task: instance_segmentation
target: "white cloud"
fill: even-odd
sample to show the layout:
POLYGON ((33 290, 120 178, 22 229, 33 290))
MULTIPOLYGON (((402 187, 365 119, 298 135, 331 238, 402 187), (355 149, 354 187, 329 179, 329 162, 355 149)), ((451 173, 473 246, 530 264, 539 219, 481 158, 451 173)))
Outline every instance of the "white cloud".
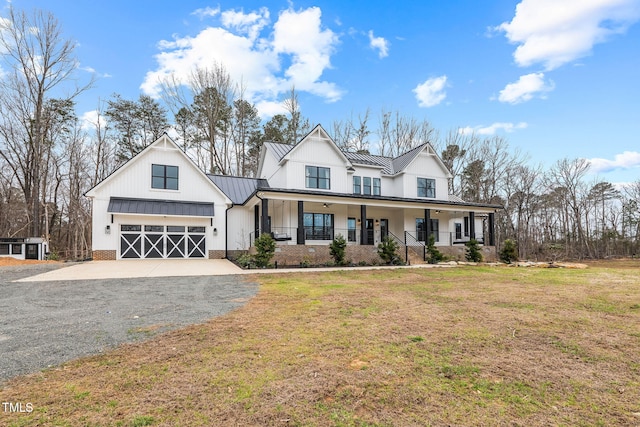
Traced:
POLYGON ((446 98, 446 94, 445 89, 447 81, 447 75, 433 78, 427 80, 413 89, 417 99, 419 107, 431 107, 437 105, 446 98))
POLYGON ((496 134, 500 130, 501 130, 507 133, 510 133, 516 130, 528 128, 528 124, 525 122, 520 122, 516 124, 507 122, 497 122, 487 126, 479 126, 473 127, 467 126, 458 130, 458 133, 468 135, 468 134, 485 135, 492 135, 496 134))
POLYGON ((378 54, 381 59, 388 56, 389 42, 382 37, 374 37, 373 31, 371 29, 368 33, 370 43, 370 47, 375 50, 378 50, 378 54))
POLYGON ((99 123, 103 130, 107 123, 104 115, 99 115, 98 110, 92 110, 86 112, 81 115, 80 119, 81 127, 87 130, 94 130, 97 124, 99 123))
POLYGON ((259 12, 253 12, 246 14, 243 12, 231 11, 224 11, 221 15, 221 19, 224 26, 241 34, 246 34, 250 40, 255 40, 264 27, 269 23, 269 12, 267 8, 261 8, 259 12))
POLYGON ((545 82, 544 77, 544 73, 531 73, 520 77, 518 81, 514 83, 507 84, 505 88, 501 90, 498 99, 501 102, 516 104, 531 100, 535 96, 545 99, 546 93, 552 91, 554 87, 553 81, 545 82))
POLYGON ((597 158, 588 159, 590 166, 590 171, 596 173, 604 173, 619 169, 628 169, 640 167, 640 152, 630 151, 626 151, 621 154, 616 154, 613 160, 597 158))
POLYGON ((295 11, 290 9, 282 11, 271 27, 267 9, 245 13, 241 11, 219 11, 222 26, 206 28, 194 36, 176 37, 172 40, 163 40, 158 43, 159 52, 155 57, 158 65, 155 70, 149 71, 140 87, 144 93, 157 97, 159 93, 161 80, 172 75, 180 82, 186 83, 191 73, 196 67, 207 68, 215 62, 223 65, 234 80, 244 82, 246 99, 264 106, 277 101, 278 96, 290 90, 292 85, 299 91, 312 93, 332 102, 341 98, 343 91, 334 83, 320 80, 323 72, 331 67, 330 59, 340 38, 330 30, 322 28, 321 11, 316 7, 295 11))
POLYGON ((513 55, 516 62, 521 68, 542 63, 548 71, 579 58, 589 55, 594 45, 605 41, 615 34, 624 33, 628 27, 640 18, 640 3, 636 0, 523 0, 517 5, 515 15, 510 22, 504 22, 493 30, 503 31, 510 42, 518 45, 513 55))
POLYGON ((212 8, 207 6, 206 8, 200 8, 195 10, 195 11, 191 14, 199 17, 202 19, 208 17, 213 17, 217 16, 220 12, 220 8, 212 8))
POLYGON ((297 12, 290 10, 286 10, 280 13, 278 20, 274 25, 274 29, 272 46, 275 53, 291 55, 291 65, 284 73, 289 79, 286 85, 294 84, 296 89, 306 91, 324 97, 331 102, 336 101, 342 97, 342 91, 333 83, 318 81, 324 70, 331 68, 330 59, 339 41, 337 35, 328 29, 321 30, 321 10, 317 7, 313 7, 297 12))

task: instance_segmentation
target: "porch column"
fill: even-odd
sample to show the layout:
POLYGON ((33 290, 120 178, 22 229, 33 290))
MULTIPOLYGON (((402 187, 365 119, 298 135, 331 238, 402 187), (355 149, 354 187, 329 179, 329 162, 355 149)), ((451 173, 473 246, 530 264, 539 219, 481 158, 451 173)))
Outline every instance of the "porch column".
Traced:
POLYGON ((495 246, 495 214, 493 213, 489 213, 488 218, 488 234, 489 246, 495 246))
POLYGON ((257 239, 260 235, 260 209, 258 204, 257 203, 254 207, 254 238, 256 238, 257 239))
POLYGON ((297 215, 298 219, 297 238, 297 245, 305 245, 304 224, 304 205, 303 201, 298 201, 298 210, 297 215))
POLYGON ((268 199, 262 199, 262 213, 261 217, 262 233, 265 233, 270 234, 271 232, 271 228, 269 222, 269 218, 268 199))
POLYGON ((430 209, 424 209, 424 213, 425 231, 425 243, 428 243, 431 235, 432 234, 432 230, 430 218, 430 209))
POLYGON ((361 215, 360 240, 360 244, 363 245, 368 245, 368 236, 366 228, 366 216, 367 218, 366 209, 366 205, 361 205, 361 210, 360 217, 361 215))
POLYGON ((475 212, 471 211, 469 213, 469 230, 470 238, 475 239, 477 240, 475 234, 475 212))

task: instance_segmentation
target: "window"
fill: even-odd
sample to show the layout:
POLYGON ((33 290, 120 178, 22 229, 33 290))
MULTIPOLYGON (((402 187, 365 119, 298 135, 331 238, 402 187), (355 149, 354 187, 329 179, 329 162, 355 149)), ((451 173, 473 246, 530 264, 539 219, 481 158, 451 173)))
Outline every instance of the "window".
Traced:
POLYGON ((424 197, 435 198, 436 196, 435 179, 423 178, 417 178, 417 197, 424 197))
POLYGON ((333 240, 334 236, 333 219, 333 214, 311 213, 304 213, 304 225, 305 239, 310 240, 333 240))
POLYGON ((464 236, 467 237, 469 236, 469 217, 467 216, 465 217, 464 218, 464 236))
POLYGON ((152 188, 161 189, 178 190, 178 166, 173 166, 152 164, 152 188))
POLYGON ((0 255, 9 255, 9 249, 10 245, 8 244, 0 244, 0 255))
POLYGON ((439 242, 439 219, 430 219, 431 231, 431 235, 435 237, 435 242, 439 242))
POLYGON ((306 178, 306 188, 330 189, 330 168, 319 167, 313 166, 306 166, 305 176, 306 178))
POLYGON ((349 217, 347 222, 348 224, 348 242, 356 242, 356 233, 357 235, 356 226, 356 220, 357 219, 349 217))
POLYGON ((145 225, 144 228, 145 232, 160 232, 160 233, 164 232, 164 226, 149 225, 145 225))
POLYGON ((139 225, 127 225, 123 224, 122 226, 121 224, 121 231, 126 232, 140 232, 141 230, 141 226, 139 225))
MULTIPOLYGON (((424 218, 416 218, 416 240, 426 242, 426 238, 427 234, 426 231, 424 218)), ((431 231, 430 235, 434 236, 435 242, 439 242, 439 219, 430 219, 430 227, 431 231)))
POLYGON ((353 179, 353 194, 361 194, 361 177, 359 176, 354 176, 353 179))
POLYGON ((12 244, 12 254, 21 254, 22 252, 22 244, 12 244))
POLYGON ((371 195, 371 178, 369 177, 364 177, 363 180, 363 194, 366 195, 371 195))
POLYGON ((379 178, 373 178, 373 195, 376 196, 380 196, 381 194, 381 179, 379 178))

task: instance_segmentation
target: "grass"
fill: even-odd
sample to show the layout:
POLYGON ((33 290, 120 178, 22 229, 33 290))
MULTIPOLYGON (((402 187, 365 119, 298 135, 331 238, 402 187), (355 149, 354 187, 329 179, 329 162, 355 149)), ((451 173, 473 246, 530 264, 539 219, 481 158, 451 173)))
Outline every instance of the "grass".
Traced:
MULTIPOLYGON (((406 269, 253 276, 262 284, 259 294, 244 307, 207 323, 149 337, 147 341, 126 345, 103 355, 81 359, 31 376, 16 378, 0 389, 1 401, 33 403, 33 413, 0 413, 1 425, 80 425, 103 426, 181 425, 394 426, 429 425, 568 425, 640 425, 640 266, 632 261, 609 268, 598 266, 584 270, 469 267, 450 269, 406 269)), ((146 331, 133 330, 131 335, 146 335, 146 331)))

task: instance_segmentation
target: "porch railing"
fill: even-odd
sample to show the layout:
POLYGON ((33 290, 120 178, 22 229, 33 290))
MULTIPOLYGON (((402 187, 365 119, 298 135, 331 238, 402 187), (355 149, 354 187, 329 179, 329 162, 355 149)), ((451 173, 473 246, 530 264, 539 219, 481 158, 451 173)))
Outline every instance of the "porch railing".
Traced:
POLYGON ((408 251, 410 250, 416 255, 421 257, 424 262, 426 259, 426 247, 424 242, 419 240, 420 237, 422 237, 419 233, 407 231, 404 232, 405 242, 405 250, 407 261, 409 263, 409 256, 408 251))
MULTIPOLYGON (((324 230, 316 229, 317 230, 304 229, 305 240, 332 241, 339 233, 347 240, 348 244, 360 244, 361 240, 361 228, 353 229, 328 228, 324 230)), ((405 261, 407 261, 407 251, 412 250, 415 254, 424 258, 426 251, 426 232, 419 230, 404 231, 404 238, 397 237, 390 232, 386 233, 401 246, 405 253, 405 261)), ((463 245, 471 239, 471 236, 467 236, 453 232, 440 232, 436 234, 436 246, 448 245, 447 246, 463 245)), ((298 230, 296 227, 271 227, 271 233, 275 240, 282 243, 291 242, 296 243, 298 230)), ((368 234, 368 239, 370 246, 383 240, 380 230, 365 230, 368 234)), ((248 234, 249 247, 254 246, 256 235, 255 230, 248 234)), ((481 245, 484 244, 484 234, 480 232, 475 234, 475 238, 481 245)), ((259 231, 258 236, 262 233, 259 231)))

